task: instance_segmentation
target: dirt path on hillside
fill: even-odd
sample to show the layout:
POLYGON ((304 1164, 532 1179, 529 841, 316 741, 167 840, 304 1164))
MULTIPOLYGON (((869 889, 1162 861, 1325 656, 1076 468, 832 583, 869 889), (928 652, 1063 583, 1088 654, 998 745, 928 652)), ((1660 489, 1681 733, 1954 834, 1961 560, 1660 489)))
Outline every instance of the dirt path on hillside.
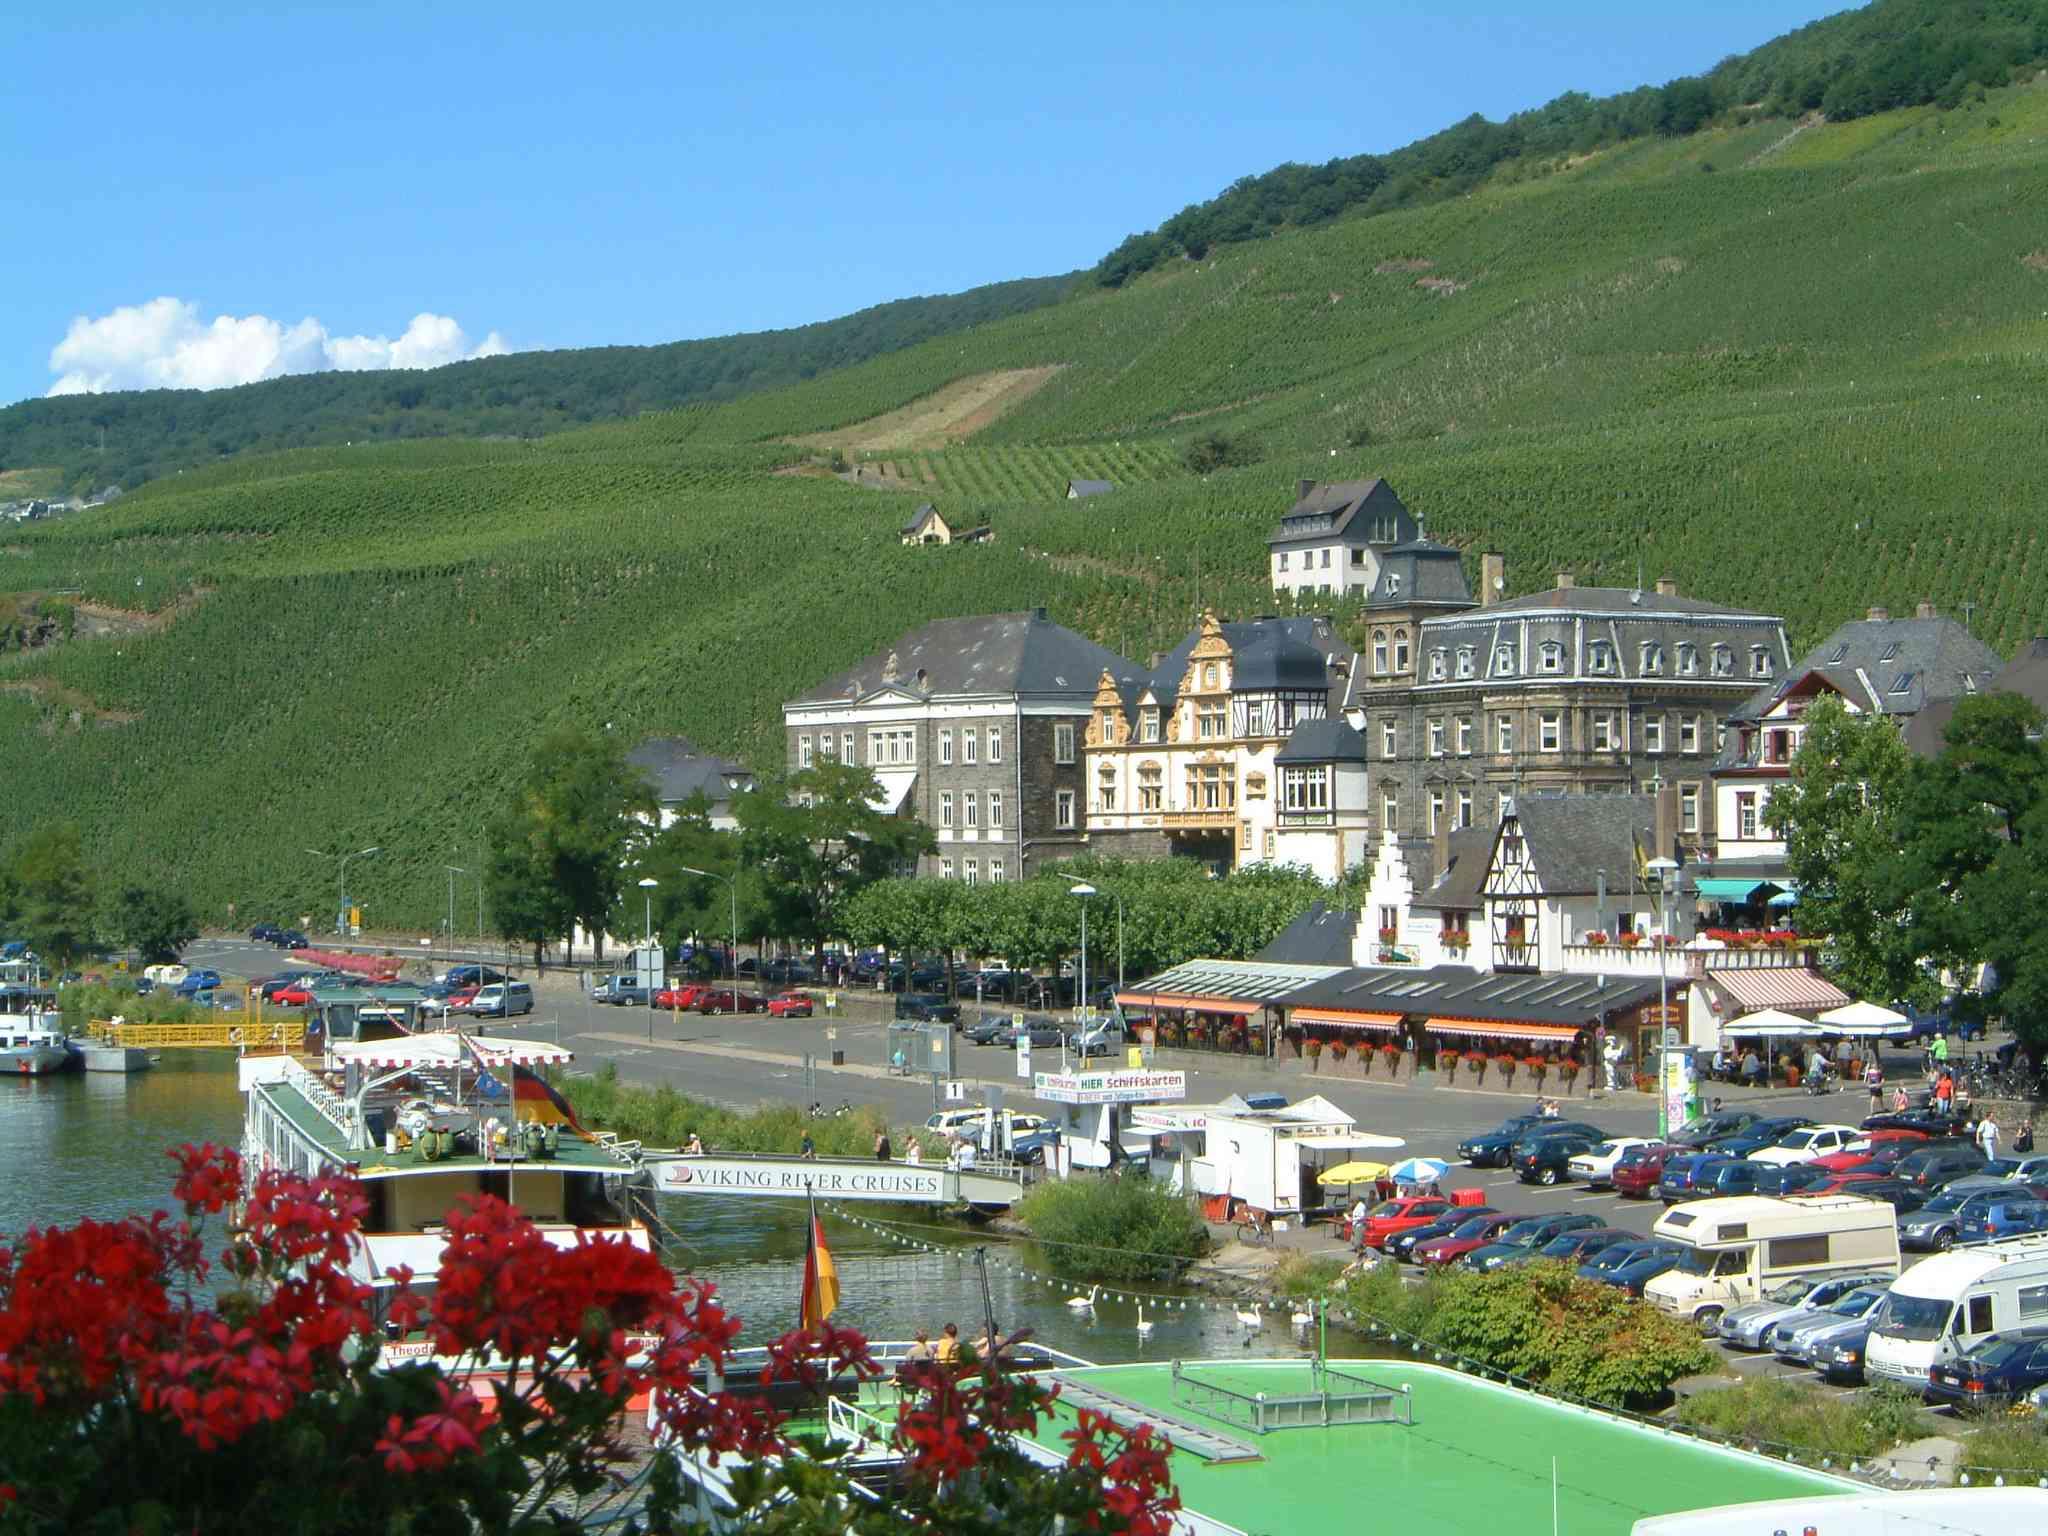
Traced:
POLYGON ((1040 390, 1065 365, 1048 365, 1035 368, 997 371, 958 379, 927 396, 904 407, 840 429, 798 437, 792 440, 807 446, 856 452, 936 450, 981 430, 1040 390))

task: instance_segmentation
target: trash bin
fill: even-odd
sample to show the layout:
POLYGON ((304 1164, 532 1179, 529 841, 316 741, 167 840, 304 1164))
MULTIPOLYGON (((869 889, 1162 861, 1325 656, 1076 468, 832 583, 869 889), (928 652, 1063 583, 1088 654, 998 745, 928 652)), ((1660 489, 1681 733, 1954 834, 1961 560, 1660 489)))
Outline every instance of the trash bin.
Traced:
POLYGON ((845 1053, 843 1049, 836 1049, 831 1052, 831 1065, 835 1067, 843 1067, 845 1063, 845 1053))

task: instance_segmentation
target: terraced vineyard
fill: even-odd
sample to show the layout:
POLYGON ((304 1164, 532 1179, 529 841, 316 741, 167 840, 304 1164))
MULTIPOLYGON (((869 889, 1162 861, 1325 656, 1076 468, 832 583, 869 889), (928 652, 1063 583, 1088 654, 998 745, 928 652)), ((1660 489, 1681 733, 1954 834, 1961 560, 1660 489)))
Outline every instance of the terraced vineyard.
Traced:
POLYGON ((1171 645, 1201 604, 1240 614, 1270 608, 1263 540, 1299 478, 1386 474, 1435 535, 1508 555, 1511 590, 1530 590, 1561 566, 1610 583, 1673 572, 1686 592, 1782 611, 1803 643, 1865 605, 1934 599, 2008 652, 2048 622, 2048 563, 2037 510, 2048 459, 2038 408, 2048 376, 2048 88, 2029 85, 1969 109, 1806 127, 1772 123, 1619 150, 1442 206, 1267 240, 764 396, 523 442, 443 442, 306 450, 169 477, 99 512, 0 536, 0 592, 75 592, 92 603, 180 615, 160 628, 0 659, 0 840, 51 814, 75 815, 106 864, 184 879, 213 915, 317 911, 332 878, 298 850, 349 842, 390 851, 351 870, 372 918, 430 925, 446 901, 443 862, 472 866, 482 818, 538 731, 563 722, 639 735, 671 730, 775 764, 781 700, 930 617, 1036 605, 1133 656, 1171 645), (882 453, 909 492, 997 525, 993 546, 905 549, 895 537, 912 500, 782 468, 817 454, 788 439, 865 422, 976 374, 1057 365, 1059 373, 965 444, 882 453), (1210 431, 1252 441, 1260 462, 1202 479, 1181 467, 1187 442, 1210 431), (1069 477, 1116 481, 1109 498, 1062 500, 1069 477))

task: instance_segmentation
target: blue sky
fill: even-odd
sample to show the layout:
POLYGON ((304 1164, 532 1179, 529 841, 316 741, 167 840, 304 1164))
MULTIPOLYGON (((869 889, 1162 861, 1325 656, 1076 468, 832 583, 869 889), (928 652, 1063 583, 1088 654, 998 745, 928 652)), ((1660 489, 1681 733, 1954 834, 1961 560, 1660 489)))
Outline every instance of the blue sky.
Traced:
POLYGON ((488 349, 646 343, 797 324, 893 298, 1087 266, 1124 236, 1273 164, 1393 148, 1477 111, 1495 118, 1577 88, 1600 94, 1692 72, 1837 8, 1795 0, 1685 0, 1680 6, 1592 0, 1451 8, 1408 0, 1365 3, 709 6, 619 0, 586 13, 559 5, 148 6, 47 0, 9 25, 8 93, 0 99, 0 149, 14 217, 0 254, 0 402, 71 388, 159 381, 213 383, 303 367, 429 362, 488 349))

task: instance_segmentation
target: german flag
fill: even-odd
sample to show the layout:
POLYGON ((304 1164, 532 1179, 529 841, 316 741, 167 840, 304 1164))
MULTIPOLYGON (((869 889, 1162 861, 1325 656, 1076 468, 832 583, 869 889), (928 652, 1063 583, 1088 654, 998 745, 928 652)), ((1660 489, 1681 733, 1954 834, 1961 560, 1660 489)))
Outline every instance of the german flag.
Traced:
POLYGON ((568 1126, 572 1130, 582 1135, 582 1128, 577 1121, 570 1105, 545 1078, 525 1067, 514 1064, 512 1068, 512 1099, 515 1120, 568 1126))
POLYGON ((809 1208, 809 1230, 800 1311, 804 1330, 822 1329, 839 1302, 839 1287, 834 1260, 826 1243, 813 1198, 809 1208))

